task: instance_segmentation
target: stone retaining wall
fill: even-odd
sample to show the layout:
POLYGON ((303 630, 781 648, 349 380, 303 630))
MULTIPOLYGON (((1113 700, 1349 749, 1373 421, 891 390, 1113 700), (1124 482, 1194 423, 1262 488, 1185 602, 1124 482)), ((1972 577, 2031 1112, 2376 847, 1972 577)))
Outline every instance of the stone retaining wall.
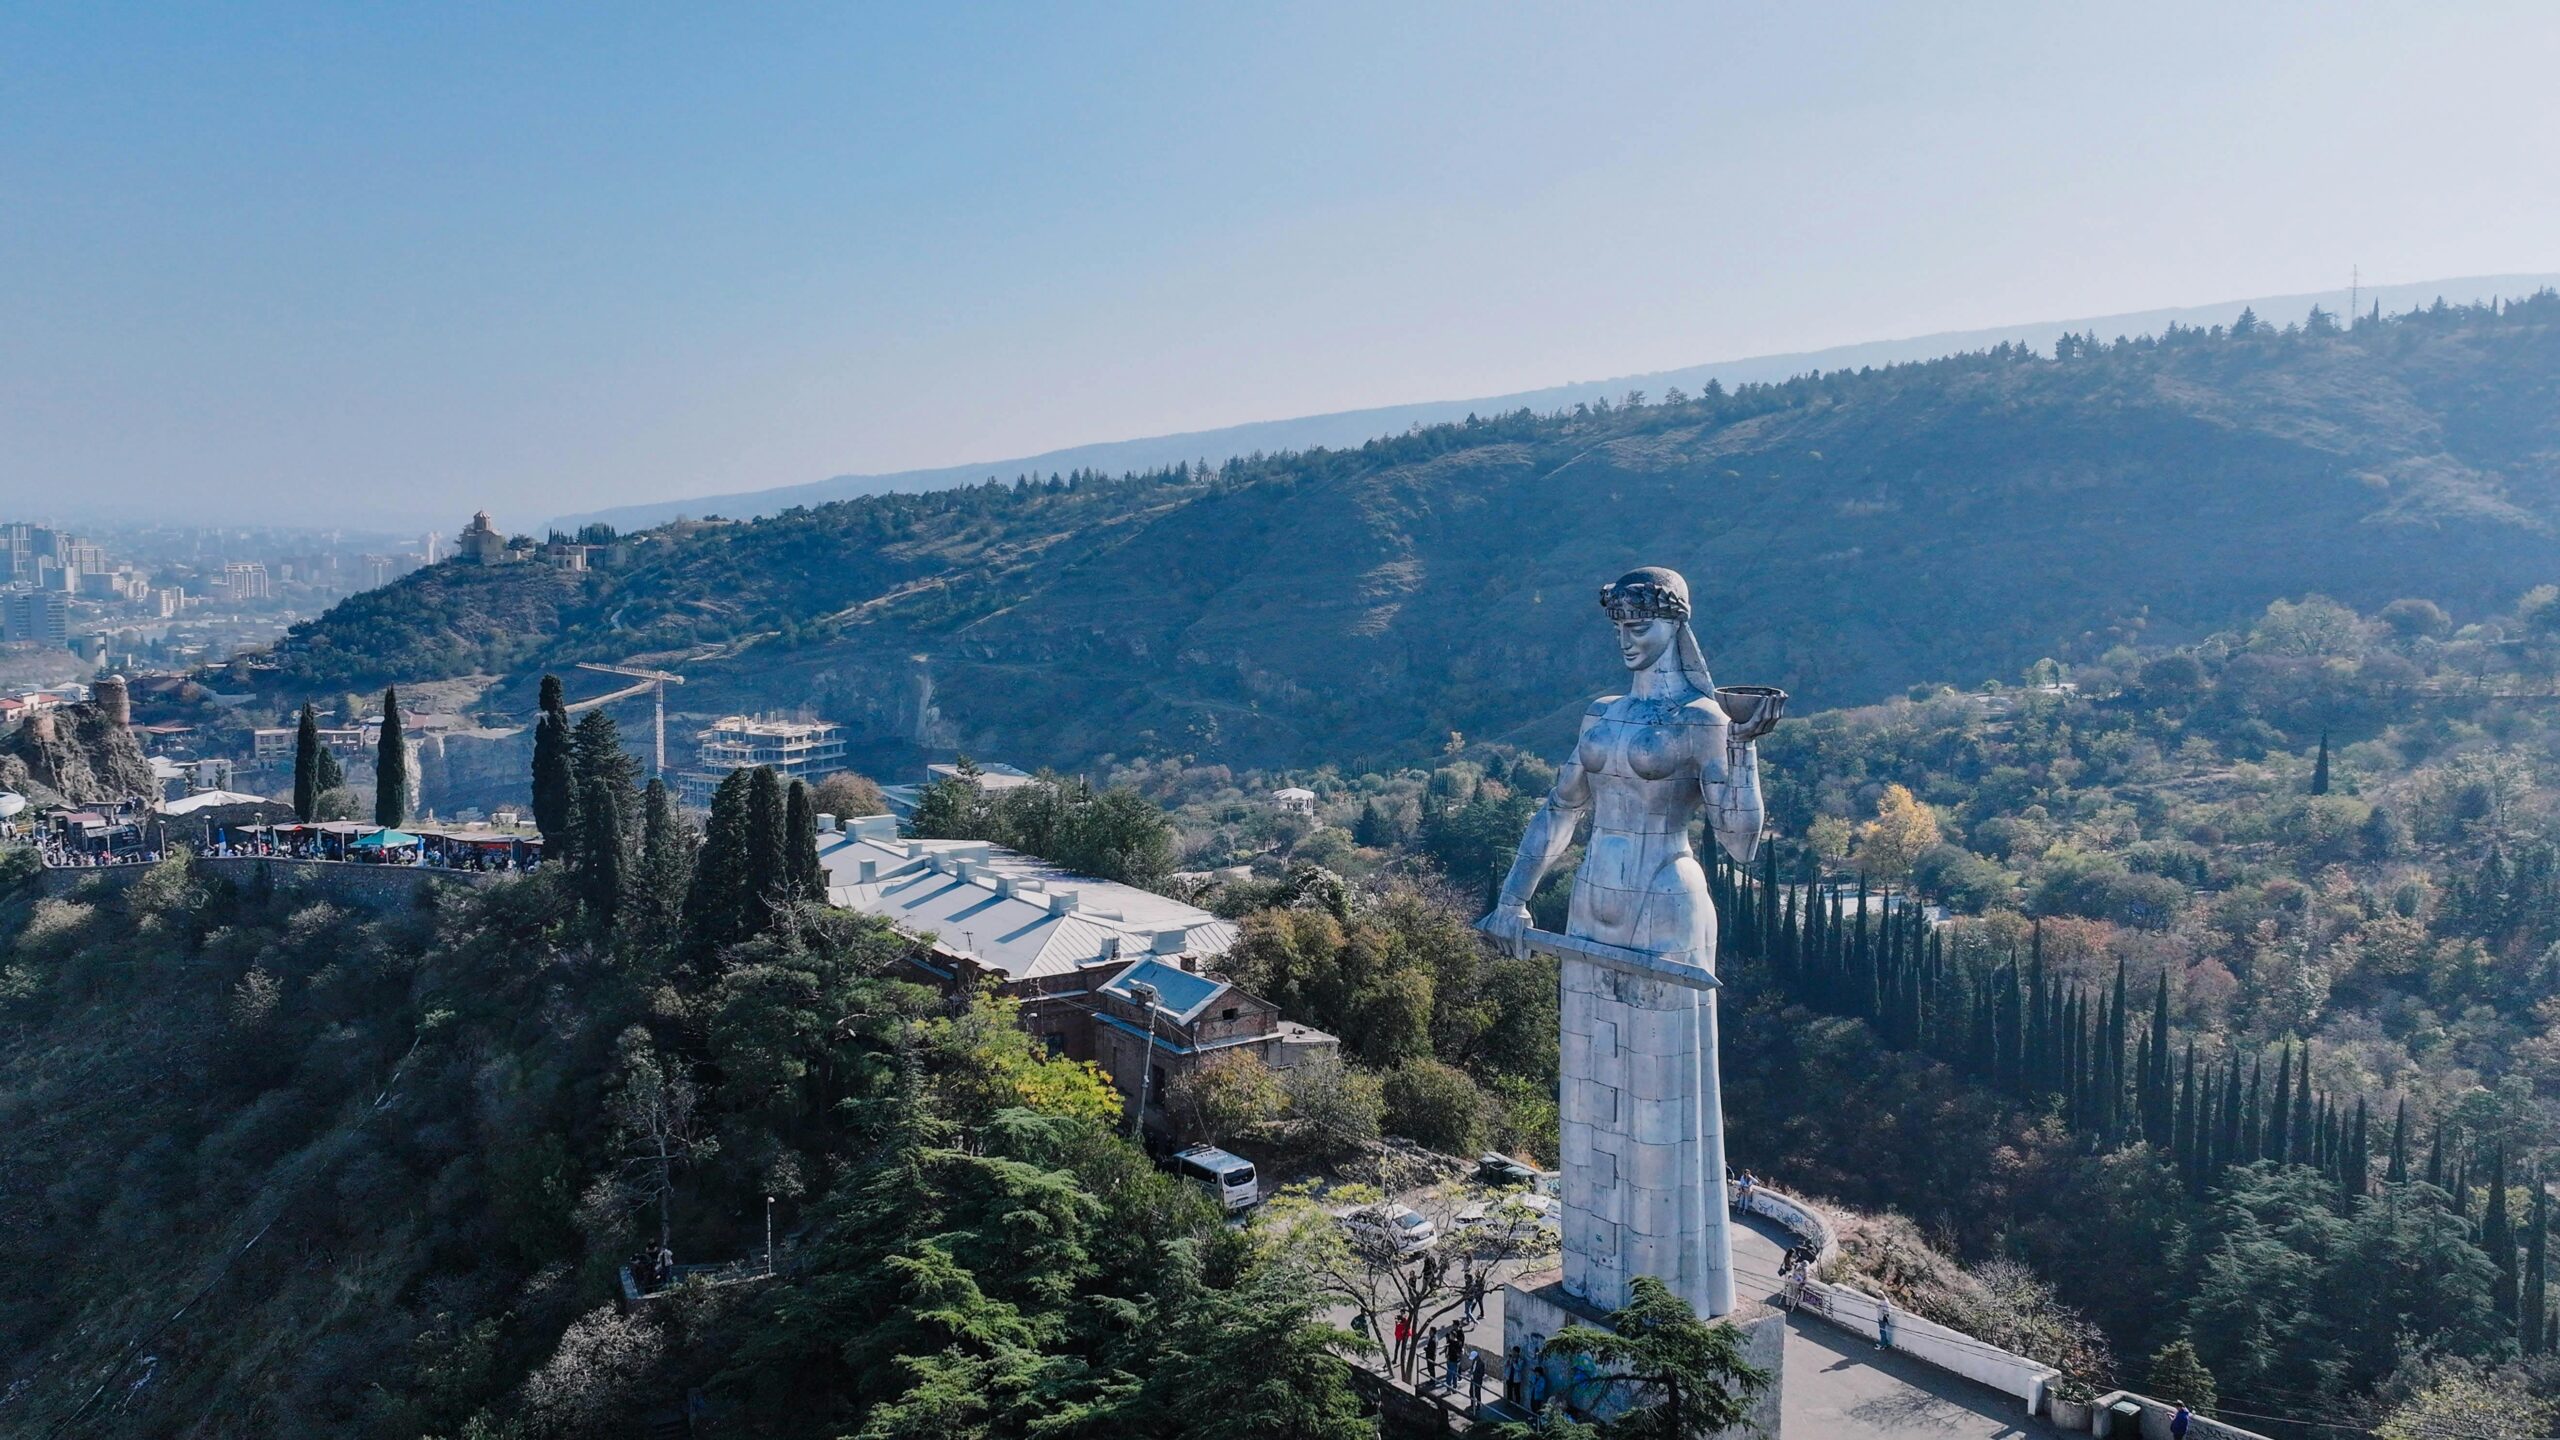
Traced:
MULTIPOLYGON (((1895 1349, 1915 1359, 2020 1399, 2030 1415, 2044 1413, 2051 1384, 2062 1376, 2060 1370, 1998 1348, 1965 1333, 1898 1309, 1894 1311, 1895 1349)), ((1820 1280, 1807 1280, 1808 1303, 1797 1313, 1816 1315, 1873 1342, 1884 1301, 1860 1290, 1820 1280)), ((1811 1205, 1760 1185, 1756 1187, 1748 1209, 1780 1223, 1801 1239, 1814 1241, 1822 1262, 1837 1257, 1839 1246, 1829 1226, 1811 1205)))
MULTIPOLYGON (((2094 1403, 2091 1434, 2103 1433, 2109 1407, 2121 1401, 2131 1401, 2142 1408, 2141 1433, 2145 1440, 2170 1440, 2169 1424, 2175 1409, 2174 1403, 2160 1401, 2134 1392, 2117 1391, 2102 1396, 2094 1403)), ((2263 1435, 2199 1415, 2192 1415, 2188 1440, 2269 1440, 2263 1435)))

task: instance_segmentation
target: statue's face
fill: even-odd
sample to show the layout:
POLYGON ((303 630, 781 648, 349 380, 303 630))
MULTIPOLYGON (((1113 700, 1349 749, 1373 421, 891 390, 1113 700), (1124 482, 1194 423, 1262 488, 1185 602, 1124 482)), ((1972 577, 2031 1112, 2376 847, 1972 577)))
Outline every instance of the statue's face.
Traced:
POLYGON ((1677 622, 1663 618, 1646 619, 1616 622, 1619 648, 1629 671, 1643 671, 1653 666, 1673 644, 1676 637, 1677 622))

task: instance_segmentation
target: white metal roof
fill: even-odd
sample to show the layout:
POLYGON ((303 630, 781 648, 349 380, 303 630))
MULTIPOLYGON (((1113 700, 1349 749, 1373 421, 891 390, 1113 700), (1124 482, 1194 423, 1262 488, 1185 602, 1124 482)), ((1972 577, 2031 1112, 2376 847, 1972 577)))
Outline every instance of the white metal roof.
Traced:
POLYGON ((1133 961, 1150 954, 1210 960, 1231 948, 1237 937, 1235 925, 1201 909, 1134 887, 1077 874, 1037 858, 983 842, 896 839, 886 834, 888 817, 872 817, 865 833, 841 832, 820 835, 820 858, 828 873, 830 903, 888 919, 910 934, 933 936, 940 947, 1017 980, 1040 978, 1115 958, 1133 961))

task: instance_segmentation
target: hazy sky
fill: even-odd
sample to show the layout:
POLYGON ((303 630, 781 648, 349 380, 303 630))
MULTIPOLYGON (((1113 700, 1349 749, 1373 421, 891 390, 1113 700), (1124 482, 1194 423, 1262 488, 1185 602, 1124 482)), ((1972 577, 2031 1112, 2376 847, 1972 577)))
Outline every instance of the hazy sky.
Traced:
POLYGON ((2215 5, 1596 6, 699 6, 8 6, 0 9, 0 514, 453 519, 480 505, 525 523, 562 510, 1014 455, 1075 443, 1409 400, 1479 394, 1862 339, 2342 285, 2560 267, 2560 24, 2545 5, 2295 6, 2215 5))

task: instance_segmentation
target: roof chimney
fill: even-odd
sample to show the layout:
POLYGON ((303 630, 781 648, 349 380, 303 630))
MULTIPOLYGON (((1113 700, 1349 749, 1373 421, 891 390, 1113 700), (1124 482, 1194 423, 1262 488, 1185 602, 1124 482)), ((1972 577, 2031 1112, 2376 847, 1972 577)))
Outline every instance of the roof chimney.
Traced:
POLYGON ((1170 928, 1156 931, 1152 938, 1151 953, 1158 955, 1172 955, 1180 953, 1187 945, 1188 933, 1186 928, 1170 928))
POLYGON ((1049 907, 1051 915, 1064 915, 1076 912, 1080 907, 1080 893, 1073 890, 1056 890, 1049 895, 1049 907))

